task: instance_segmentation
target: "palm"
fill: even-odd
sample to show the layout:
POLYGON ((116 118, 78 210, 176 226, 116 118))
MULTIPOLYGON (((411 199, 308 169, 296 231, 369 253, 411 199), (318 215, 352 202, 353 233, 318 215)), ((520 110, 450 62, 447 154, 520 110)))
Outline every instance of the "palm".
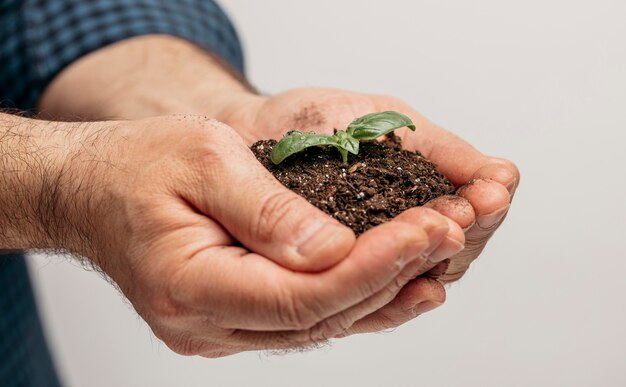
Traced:
POLYGON ((470 264, 482 251, 488 240, 497 228, 506 212, 519 178, 519 174, 515 166, 508 161, 485 156, 454 135, 434 125, 405 103, 392 97, 363 94, 334 89, 306 88, 291 90, 272 97, 261 97, 235 111, 227 121, 249 144, 262 139, 279 138, 289 130, 311 131, 332 133, 333 128, 342 129, 354 118, 374 111, 393 110, 406 114, 417 124, 415 133, 404 129, 398 131, 407 149, 417 150, 433 160, 444 174, 459 187, 459 194, 468 200, 462 201, 442 198, 431 205, 466 229, 466 249, 454 256, 447 272, 441 279, 448 282, 457 280, 466 272, 470 264))
POLYGON ((235 120, 228 120, 249 144, 260 139, 279 138, 287 131, 296 129, 297 130, 323 132, 332 133, 333 128, 343 129, 355 117, 379 110, 381 106, 376 99, 366 95, 331 89, 296 89, 270 97, 261 97, 254 103, 248 104, 237 111, 235 120))

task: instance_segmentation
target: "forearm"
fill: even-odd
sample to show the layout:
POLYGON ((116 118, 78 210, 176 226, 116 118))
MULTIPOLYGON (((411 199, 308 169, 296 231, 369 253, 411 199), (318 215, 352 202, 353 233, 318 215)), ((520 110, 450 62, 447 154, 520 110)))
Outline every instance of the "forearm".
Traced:
POLYGON ((42 192, 49 191, 53 181, 58 180, 59 171, 58 160, 54 147, 47 144, 48 140, 44 134, 54 132, 48 122, 28 119, 6 114, 0 114, 0 170, 2 174, 0 197, 0 250, 19 250, 31 247, 49 247, 50 242, 46 236, 43 218, 48 217, 42 207, 49 207, 42 197, 42 192))
POLYGON ((86 165, 83 160, 94 160, 94 155, 87 156, 85 139, 93 134, 92 129, 99 124, 56 122, 29 119, 0 112, 0 251, 7 251, 33 249, 61 249, 74 251, 80 253, 87 253, 85 241, 81 240, 81 235, 86 235, 91 222, 84 215, 87 211, 84 198, 93 187, 91 183, 84 180, 89 174, 81 172, 86 165))
POLYGON ((228 115, 231 106, 254 101, 258 98, 240 76, 226 65, 192 44, 177 38, 155 35, 126 40, 102 49, 82 58, 64 70, 49 86, 40 101, 39 107, 44 117, 64 118, 77 117, 84 119, 104 119, 119 118, 132 119, 174 113, 205 114, 218 119, 228 115))

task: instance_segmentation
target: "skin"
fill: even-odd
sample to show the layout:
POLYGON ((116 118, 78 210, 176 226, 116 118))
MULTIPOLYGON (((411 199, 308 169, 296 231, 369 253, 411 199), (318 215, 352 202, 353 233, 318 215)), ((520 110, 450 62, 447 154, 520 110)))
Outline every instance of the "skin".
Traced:
POLYGON ((225 121, 236 127, 247 143, 252 143, 262 138, 281 138, 286 128, 306 131, 315 130, 332 134, 332 128, 345 128, 355 118, 374 111, 394 110, 407 114, 418 127, 414 133, 406 128, 395 131, 403 140, 403 145, 406 149, 419 151, 436 164, 441 172, 458 187, 458 197, 445 197, 432 201, 428 205, 450 218, 466 230, 466 249, 453 258, 447 272, 441 277, 441 281, 450 282, 460 279, 467 270, 470 264, 481 253, 487 242, 502 222, 509 208, 514 191, 519 181, 519 173, 516 167, 509 161, 484 155, 453 134, 433 124, 405 103, 393 97, 355 93, 342 90, 319 88, 306 88, 292 90, 270 97, 260 97, 228 112, 225 121))
MULTIPOLYGON (((256 160, 241 138, 231 127, 205 116, 177 115, 132 121, 77 123, 36 121, 0 113, 0 164, 3 178, 0 193, 0 252, 40 248, 66 251, 85 258, 114 281, 159 338, 177 353, 217 357, 249 350, 299 348, 342 334, 350 327, 392 300, 404 285, 446 258, 456 246, 462 246, 463 234, 459 227, 434 210, 424 208, 410 209, 402 217, 369 231, 356 241, 353 233, 278 183, 256 160), (319 221, 338 235, 334 243, 316 253, 342 257, 332 267, 316 272, 293 271, 283 266, 281 259, 288 262, 302 245, 301 232, 319 221), (270 211, 278 202, 287 205, 290 211, 270 211)), ((431 289, 412 302, 442 303, 444 295, 435 279, 422 278, 419 285, 431 289)))
MULTIPOLYGON (((138 311, 165 342, 179 353, 219 356, 247 349, 302 346, 329 338, 382 330, 400 325, 443 303, 446 294, 441 284, 460 279, 504 219, 519 180, 519 173, 514 164, 507 160, 486 156, 453 134, 433 124, 404 102, 389 96, 369 95, 334 89, 309 88, 292 90, 273 96, 263 96, 255 93, 226 66, 190 44, 175 38, 160 36, 149 36, 129 40, 104 48, 81 59, 66 69, 53 81, 40 101, 42 116, 56 118, 81 117, 91 119, 121 118, 136 119, 174 113, 200 114, 216 118, 236 131, 242 144, 248 145, 259 139, 280 138, 285 131, 293 129, 331 132, 334 127, 343 128, 355 117, 375 111, 394 110, 407 114, 417 125, 417 131, 398 130, 406 148, 419 151, 436 163, 444 174, 459 187, 459 196, 440 198, 428 204, 427 208, 412 209, 386 225, 382 225, 356 240, 344 230, 321 253, 292 256, 277 241, 290 240, 297 229, 288 217, 315 212, 306 203, 286 193, 261 198, 264 216, 275 216, 281 221, 261 223, 274 232, 271 237, 255 234, 237 220, 218 221, 224 235, 230 235, 229 243, 239 240, 246 249, 265 258, 248 261, 251 268, 258 264, 269 271, 268 263, 298 276, 324 275, 347 264, 356 250, 370 257, 352 268, 357 272, 364 272, 379 264, 385 265, 385 255, 398 255, 397 243, 403 243, 397 231, 390 228, 410 224, 411 235, 423 235, 429 227, 447 227, 447 233, 433 253, 436 257, 405 272, 401 270, 387 276, 387 290, 365 292, 362 302, 350 304, 357 311, 341 314, 334 323, 312 324, 310 320, 290 326, 295 336, 282 332, 268 322, 246 325, 252 303, 236 296, 247 292, 245 287, 232 293, 224 291, 219 302, 207 305, 200 320, 207 321, 207 314, 220 314, 226 300, 242 301, 246 312, 230 319, 219 317, 231 325, 242 324, 254 332, 235 331, 236 343, 228 350, 221 347, 227 340, 192 330, 184 323, 173 337, 185 337, 177 341, 162 333, 166 318, 153 311, 158 308, 148 302, 132 302, 138 311), (449 265, 438 281, 416 276, 434 268, 438 262, 451 257, 449 265), (272 330, 261 339, 254 330, 272 330), (367 245, 367 255, 358 247, 367 245), (459 243, 464 243, 466 248, 459 252, 459 243), (191 337, 180 332, 196 332, 191 337)), ((230 174, 240 171, 243 177, 221 199, 246 198, 241 205, 266 191, 252 188, 262 181, 245 175, 247 170, 257 170, 258 165, 242 148, 239 157, 226 167, 230 174), (250 186, 251 193, 244 195, 238 188, 250 186)), ((211 279, 209 268, 197 267, 187 276, 181 275, 176 284, 185 287, 186 302, 197 302, 198 275, 211 279)), ((162 139, 168 147, 187 138, 191 129, 181 124, 176 138, 162 139)), ((215 216, 208 202, 203 206, 191 201, 196 212, 205 217, 215 216)), ((244 214, 240 208, 231 204, 218 211, 220 215, 244 214)), ((276 318, 284 313, 268 308, 264 320, 276 318)), ((210 286, 210 293, 220 289, 217 282, 203 281, 201 288, 210 286)), ((150 293, 162 286, 146 280, 145 292, 150 293)), ((318 293, 316 288, 314 306, 319 303, 322 294, 335 299, 334 293, 318 293)), ((220 165, 211 157, 203 159, 206 166, 220 165)), ((157 147, 153 132, 146 132, 146 138, 157 147)), ((156 270, 138 264, 134 269, 152 272, 156 270)), ((317 214, 322 223, 333 221, 323 214, 317 214)), ((200 259, 195 262, 201 266, 213 261, 200 259)), ((238 273, 245 272, 247 265, 237 266, 238 273)), ((311 315, 329 317, 316 311, 311 315)), ((217 185, 224 186, 223 180, 215 180, 217 185)), ((170 247, 161 241, 160 248, 170 247)), ((140 183, 149 185, 149 178, 140 183)), ((137 273, 140 282, 145 277, 137 273)))

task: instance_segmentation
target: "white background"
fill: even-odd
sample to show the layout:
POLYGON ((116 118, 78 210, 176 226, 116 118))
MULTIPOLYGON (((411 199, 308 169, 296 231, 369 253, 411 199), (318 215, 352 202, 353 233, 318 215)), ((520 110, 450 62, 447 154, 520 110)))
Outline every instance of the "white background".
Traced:
POLYGON ((484 152, 509 158, 518 164, 524 177, 507 221, 465 278, 449 289, 447 304, 391 333, 353 337, 334 342, 333 346, 309 353, 274 356, 251 353, 215 360, 177 356, 151 336, 148 328, 107 282, 62 258, 34 257, 30 262, 55 356, 68 386, 410 386, 626 386, 626 172, 626 2, 622 0, 573 1, 434 0, 406 1, 321 0, 309 1, 267 0, 222 0, 238 28, 246 49, 248 72, 252 82, 268 93, 298 86, 332 86, 393 95, 404 99, 436 122, 461 135, 484 152))

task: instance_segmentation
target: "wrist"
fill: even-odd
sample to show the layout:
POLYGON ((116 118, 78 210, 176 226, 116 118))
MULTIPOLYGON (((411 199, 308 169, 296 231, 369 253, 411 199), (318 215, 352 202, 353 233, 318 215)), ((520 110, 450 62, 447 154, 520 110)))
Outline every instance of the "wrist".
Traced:
POLYGON ((260 97, 247 90, 229 89, 211 89, 198 87, 194 89, 179 89, 180 93, 150 87, 138 87, 119 95, 114 102, 102 107, 98 113, 98 117, 131 120, 176 114, 204 115, 226 123, 231 115, 240 110, 241 106, 256 102, 260 97))
POLYGON ((116 227, 110 222, 116 215, 110 216, 117 210, 111 197, 111 188, 117 181, 118 172, 125 168, 120 164, 119 149, 123 144, 122 123, 118 121, 105 121, 101 122, 65 123, 62 131, 57 129, 56 134, 47 137, 46 145, 57 150, 54 165, 55 170, 52 175, 55 192, 51 196, 46 190, 48 181, 44 181, 39 201, 47 204, 41 207, 40 225, 53 248, 60 249, 89 259, 104 270, 106 265, 102 253, 111 247, 116 227))
POLYGON ((106 158, 101 149, 97 154, 90 150, 103 134, 103 123, 81 123, 53 122, 21 118, 0 113, 2 126, 0 140, 0 166, 2 174, 0 197, 0 250, 12 250, 45 249, 62 250, 92 257, 94 242, 94 210, 101 209, 102 205, 97 188, 102 188, 104 167, 100 166, 106 158))
POLYGON ((44 117, 79 117, 92 120, 113 119, 134 119, 178 113, 203 114, 219 119, 220 113, 236 103, 254 98, 255 94, 242 76, 227 64, 190 43, 174 37, 152 35, 129 39, 103 48, 80 59, 65 69, 49 86, 40 100, 39 107, 44 117))

